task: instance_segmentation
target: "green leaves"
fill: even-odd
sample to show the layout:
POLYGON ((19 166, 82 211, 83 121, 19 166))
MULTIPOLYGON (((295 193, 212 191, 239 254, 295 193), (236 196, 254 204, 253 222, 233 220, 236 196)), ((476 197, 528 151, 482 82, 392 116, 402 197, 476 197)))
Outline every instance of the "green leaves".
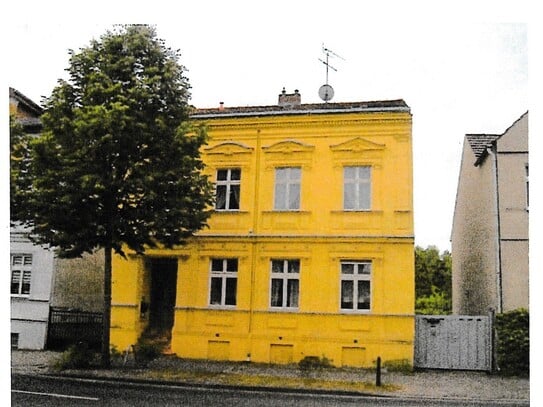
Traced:
POLYGON ((203 165, 198 151, 206 141, 205 128, 193 128, 188 121, 189 84, 178 61, 179 56, 158 39, 153 28, 140 25, 128 25, 107 33, 78 52, 70 51, 69 81, 61 81, 45 102, 46 111, 42 117, 44 132, 32 145, 29 153, 27 186, 21 184, 15 195, 25 209, 14 213, 15 220, 33 225, 38 241, 55 245, 63 256, 71 257, 103 247, 112 247, 120 254, 124 244, 138 252, 157 245, 173 246, 179 244, 205 225, 213 197, 211 184, 201 172, 203 165))
POLYGON ((415 276, 416 298, 415 310, 417 314, 450 314, 452 307, 452 259, 450 253, 446 251, 441 254, 435 246, 430 246, 425 249, 418 247, 415 248, 415 276))

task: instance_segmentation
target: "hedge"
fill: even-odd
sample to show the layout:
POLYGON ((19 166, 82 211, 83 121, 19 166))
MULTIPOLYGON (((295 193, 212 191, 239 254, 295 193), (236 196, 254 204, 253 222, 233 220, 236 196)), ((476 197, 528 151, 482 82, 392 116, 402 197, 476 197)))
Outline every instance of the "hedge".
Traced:
POLYGON ((525 309, 519 309, 496 315, 497 355, 497 362, 500 373, 511 375, 529 375, 529 350, 530 346, 529 339, 529 312, 525 309))

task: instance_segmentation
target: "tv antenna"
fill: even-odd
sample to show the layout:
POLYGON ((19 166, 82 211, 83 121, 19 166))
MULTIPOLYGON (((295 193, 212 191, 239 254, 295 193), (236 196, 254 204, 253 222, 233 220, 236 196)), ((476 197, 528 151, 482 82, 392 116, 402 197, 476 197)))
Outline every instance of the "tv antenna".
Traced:
POLYGON ((331 65, 330 65, 329 61, 330 57, 335 57, 343 60, 345 59, 328 48, 326 48, 323 43, 322 50, 325 54, 326 60, 319 58, 319 61, 323 63, 326 67, 326 83, 319 88, 319 96, 323 101, 327 102, 333 98, 334 92, 333 88, 329 85, 328 81, 329 73, 329 69, 331 69, 337 73, 337 69, 331 65))

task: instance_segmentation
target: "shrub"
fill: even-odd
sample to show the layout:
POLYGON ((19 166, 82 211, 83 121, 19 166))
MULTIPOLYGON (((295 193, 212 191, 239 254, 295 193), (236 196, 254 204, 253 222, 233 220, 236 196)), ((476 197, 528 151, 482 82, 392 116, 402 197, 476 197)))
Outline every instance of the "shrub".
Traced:
POLYGON ((384 368, 389 372, 413 373, 413 367, 409 361, 408 359, 397 359, 393 360, 388 360, 383 362, 383 368, 384 368))
POLYGON ((61 354, 60 359, 56 361, 55 366, 58 370, 73 369, 85 369, 89 367, 94 359, 94 354, 89 348, 88 344, 85 342, 81 342, 70 346, 66 351, 61 354))
POLYGON ((529 312, 525 309, 518 309, 516 310, 496 315, 497 353, 497 360, 499 372, 509 375, 529 375, 529 312))
POLYGON ((162 353, 163 349, 163 345, 155 341, 148 339, 144 338, 140 338, 137 343, 134 347, 134 357, 137 364, 141 366, 147 366, 149 362, 159 357, 162 353))
POLYGON ((317 356, 307 356, 302 359, 298 364, 299 368, 303 371, 315 370, 319 370, 324 368, 328 368, 332 367, 332 361, 323 355, 321 359, 317 356))

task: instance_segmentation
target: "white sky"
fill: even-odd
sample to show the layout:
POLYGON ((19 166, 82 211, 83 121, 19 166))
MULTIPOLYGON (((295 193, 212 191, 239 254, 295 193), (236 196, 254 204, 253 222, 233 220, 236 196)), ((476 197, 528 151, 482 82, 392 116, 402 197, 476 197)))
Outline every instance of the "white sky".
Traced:
POLYGON ((289 93, 299 88, 303 103, 321 102, 316 91, 325 81, 325 66, 317 59, 324 58, 321 48, 323 44, 345 59, 331 58, 330 63, 338 72, 330 70, 329 82, 335 89, 334 102, 404 99, 413 113, 415 234, 417 246, 437 245, 441 250, 450 249, 450 235, 463 138, 466 133, 502 133, 529 108, 528 65, 528 37, 530 10, 522 0, 511 6, 496 2, 334 1, 285 1, 263 2, 237 1, 189 1, 172 8, 175 3, 158 0, 141 5, 137 2, 97 2, 77 3, 78 11, 66 12, 75 2, 21 2, 21 6, 13 6, 5 25, 3 39, 8 39, 6 83, 39 103, 42 96, 48 96, 68 65, 68 49, 79 50, 117 23, 147 23, 156 25, 158 35, 172 49, 180 49, 192 89, 191 103, 198 107, 215 107, 222 101, 228 106, 275 104, 283 86, 289 93))

